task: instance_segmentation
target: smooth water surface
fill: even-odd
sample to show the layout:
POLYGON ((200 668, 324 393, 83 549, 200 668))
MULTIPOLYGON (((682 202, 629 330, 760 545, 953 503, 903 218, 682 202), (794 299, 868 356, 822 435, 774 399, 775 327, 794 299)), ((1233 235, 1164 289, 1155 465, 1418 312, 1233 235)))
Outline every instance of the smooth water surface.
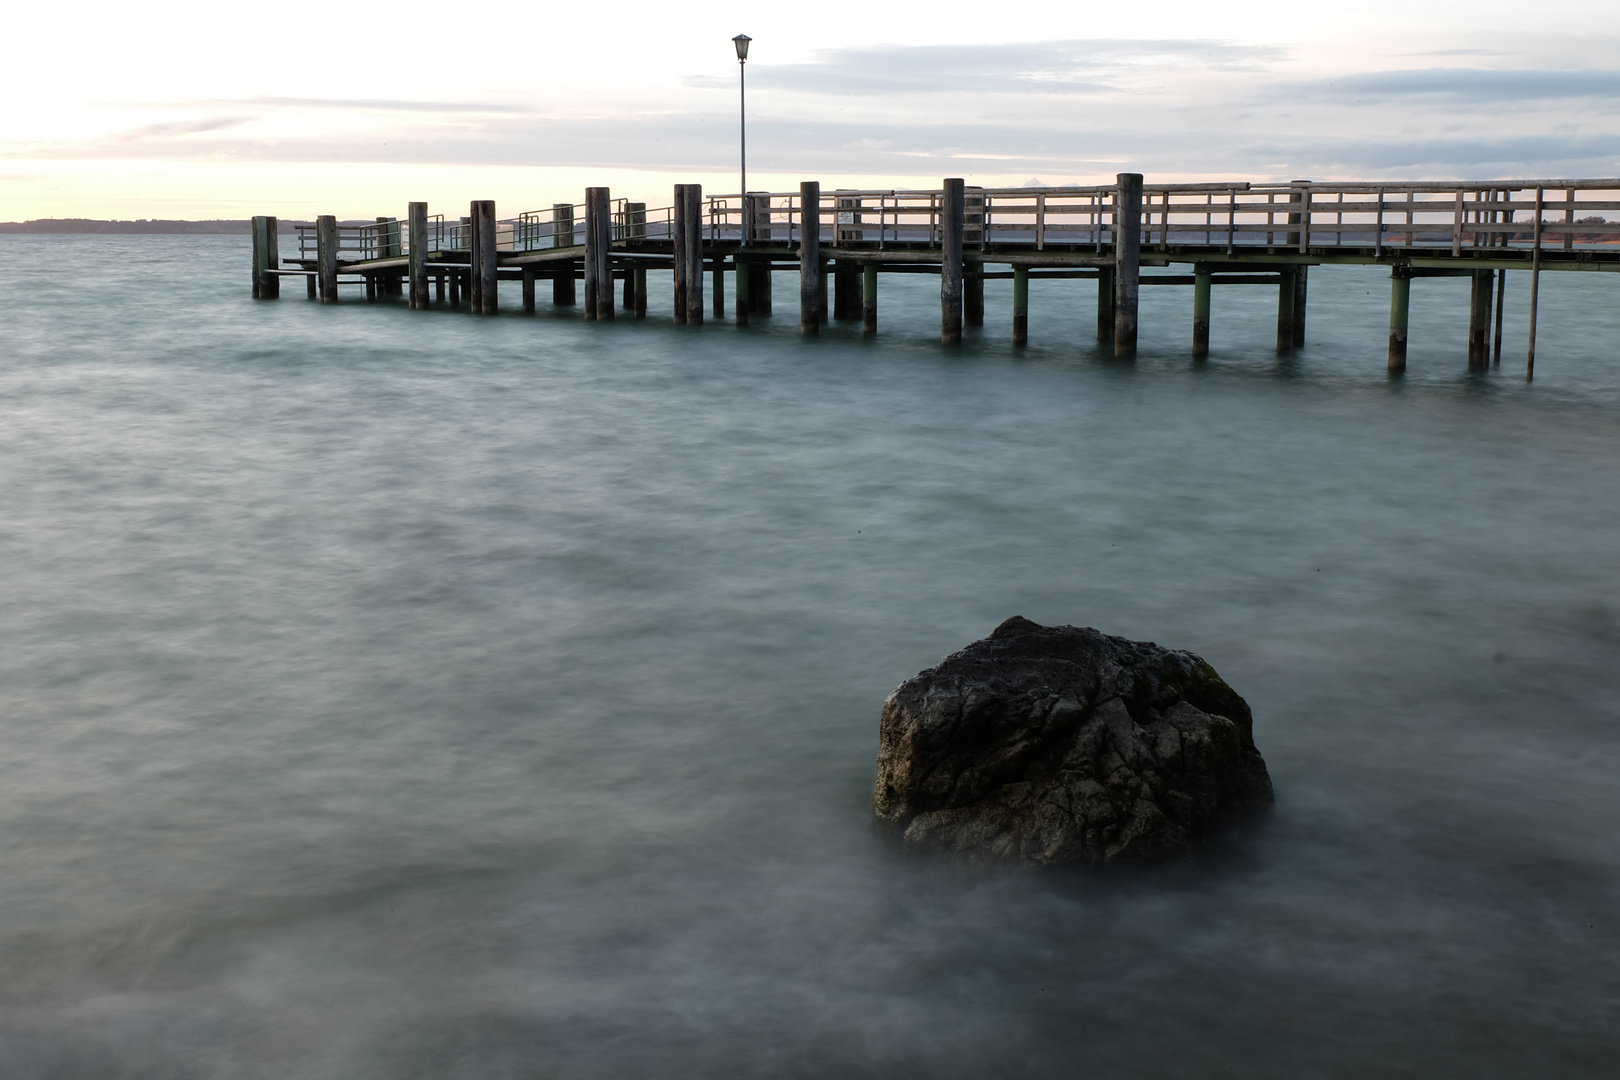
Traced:
POLYGON ((989 326, 956 351, 937 345, 937 284, 924 277, 884 278, 879 337, 840 325, 801 341, 793 275, 777 276, 777 317, 748 328, 670 326, 666 287, 646 320, 587 325, 571 310, 485 318, 385 304, 250 301, 245 238, 2 237, 0 257, 0 1075, 48 1078, 1188 1077, 1587 1077, 1609 1075, 1620 1049, 1620 726, 1620 285, 1602 276, 1546 276, 1536 382, 1523 381, 1524 280, 1510 281, 1506 358, 1498 371, 1465 371, 1466 282, 1417 282, 1408 377, 1384 376, 1387 278, 1380 270, 1316 270, 1305 350, 1273 352, 1274 289, 1217 289, 1211 360, 1188 360, 1190 288, 1144 289, 1142 356, 1125 363, 1095 348, 1091 282, 1035 282, 1029 349, 1008 345, 1009 287, 990 283, 989 326), (1248 698, 1279 796, 1273 814, 1190 864, 1151 871, 1036 874, 979 870, 902 851, 869 820, 879 705, 895 684, 1017 613, 1196 650, 1248 698))

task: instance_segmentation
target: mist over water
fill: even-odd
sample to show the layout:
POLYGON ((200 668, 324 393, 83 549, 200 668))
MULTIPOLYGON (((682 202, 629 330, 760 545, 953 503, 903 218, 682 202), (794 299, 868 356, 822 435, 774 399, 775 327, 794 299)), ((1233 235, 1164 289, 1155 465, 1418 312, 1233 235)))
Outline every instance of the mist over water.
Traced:
POLYGON ((1537 380, 1523 382, 1524 275, 1512 277, 1503 368, 1465 371, 1466 281, 1415 284, 1408 377, 1385 378, 1388 279, 1382 270, 1314 270, 1306 349, 1274 353, 1274 289, 1218 288, 1209 362, 1190 362, 1190 288, 1143 289, 1142 356, 1123 363, 1095 348, 1091 282, 1034 282, 1029 349, 1010 347, 1010 283, 989 283, 987 326, 956 351, 939 348, 936 281, 885 277, 878 340, 842 325, 800 341, 794 276, 777 276, 777 316, 748 328, 671 326, 666 282, 646 320, 585 325, 573 311, 479 319, 455 311, 249 300, 247 238, 2 237, 0 253, 0 1074, 44 1078, 1002 1077, 1605 1076, 1620 1049, 1620 786, 1620 305, 1603 275, 1545 275, 1537 380), (1186 865, 1143 871, 1037 874, 975 870, 902 850, 870 823, 878 708, 892 687, 1015 613, 1195 650, 1247 698, 1279 798, 1272 814, 1186 865))

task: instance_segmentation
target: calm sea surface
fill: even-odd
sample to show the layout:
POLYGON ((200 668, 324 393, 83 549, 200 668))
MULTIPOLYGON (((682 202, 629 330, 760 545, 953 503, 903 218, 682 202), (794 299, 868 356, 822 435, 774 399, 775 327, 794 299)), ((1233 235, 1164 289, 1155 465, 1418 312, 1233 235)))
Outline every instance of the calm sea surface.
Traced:
POLYGON ((246 237, 2 237, 0 258, 0 1076, 23 1078, 177 1078, 1102 1077, 1590 1077, 1614 1075, 1620 1025, 1620 281, 1597 275, 1544 279, 1537 381, 1523 381, 1525 279, 1510 280, 1507 359, 1497 372, 1465 371, 1466 283, 1416 282, 1409 376, 1385 378, 1386 273, 1322 269, 1313 274, 1307 348, 1274 353, 1274 289, 1217 290, 1211 360, 1189 362, 1190 288, 1144 289, 1142 356, 1123 363, 1095 348, 1091 282, 1035 282, 1029 349, 1010 347, 1010 282, 989 284, 989 325, 954 352, 937 345, 937 283, 886 277, 879 338, 839 325, 809 343, 797 336, 796 278, 779 274, 774 322, 671 326, 667 282, 657 281, 648 319, 590 326, 566 310, 485 319, 387 304, 250 301, 246 237), (1192 864, 1152 872, 1039 874, 976 871, 898 850, 869 820, 879 707, 894 685, 1013 615, 1095 627, 1200 652, 1248 699, 1279 796, 1271 817, 1192 864))

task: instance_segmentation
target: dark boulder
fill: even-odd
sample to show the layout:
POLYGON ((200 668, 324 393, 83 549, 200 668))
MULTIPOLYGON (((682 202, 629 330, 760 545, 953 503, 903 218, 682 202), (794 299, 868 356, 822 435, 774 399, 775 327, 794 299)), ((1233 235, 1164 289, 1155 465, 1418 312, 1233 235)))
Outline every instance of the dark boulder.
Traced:
POLYGON ((1253 742, 1250 708, 1204 660, 1192 654, 1071 626, 1045 627, 1015 615, 990 634, 902 684, 883 705, 874 806, 879 819, 904 829, 905 840, 1030 866, 1151 861, 1183 856, 1230 813, 1266 804, 1274 798, 1267 769, 1253 742))

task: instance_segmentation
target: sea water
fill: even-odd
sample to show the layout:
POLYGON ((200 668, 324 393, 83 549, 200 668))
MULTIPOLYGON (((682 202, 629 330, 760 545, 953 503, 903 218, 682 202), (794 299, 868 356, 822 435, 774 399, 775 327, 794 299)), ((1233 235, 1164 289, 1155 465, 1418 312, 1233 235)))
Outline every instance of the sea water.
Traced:
POLYGON ((1620 282, 1599 274, 1544 277, 1536 381, 1522 377, 1528 281, 1510 278, 1503 366, 1466 371, 1467 282, 1416 282, 1407 376, 1386 376, 1387 273, 1329 268, 1313 271, 1306 347, 1274 351, 1275 289, 1218 288, 1208 361, 1190 360, 1190 288, 1143 289, 1141 355, 1124 362, 1096 344, 1092 282, 1032 282, 1029 347, 1010 346, 1010 282, 988 283, 986 327, 942 349, 933 279, 884 277, 879 335, 842 323, 802 340, 793 274, 778 274, 775 318, 677 327, 658 273, 647 319, 586 324, 573 308, 522 316, 509 283, 496 319, 388 303, 309 304, 293 280, 278 303, 251 301, 246 237, 6 237, 0 252, 0 1075, 48 1078, 1188 1077, 1594 1077, 1614 1069, 1620 1038, 1620 282), (1032 873, 969 867, 904 850, 873 824, 869 803, 880 705, 893 686, 1015 614, 1195 650, 1247 698, 1278 795, 1274 812, 1187 863, 1159 869, 1032 873))

